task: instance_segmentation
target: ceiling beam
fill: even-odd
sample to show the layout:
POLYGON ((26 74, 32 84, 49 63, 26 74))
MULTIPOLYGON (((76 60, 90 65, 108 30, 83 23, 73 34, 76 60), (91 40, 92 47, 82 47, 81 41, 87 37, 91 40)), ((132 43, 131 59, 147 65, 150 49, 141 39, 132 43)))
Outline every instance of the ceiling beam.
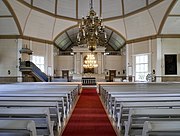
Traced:
POLYGON ((20 23, 13 9, 8 1, 9 0, 3 0, 4 3, 10 12, 13 17, 14 20, 18 29, 20 35, 23 35, 23 33, 22 29, 20 25, 20 23))
POLYGON ((157 34, 160 35, 164 26, 169 14, 170 14, 170 13, 177 1, 178 0, 173 0, 166 12, 161 23, 157 34))

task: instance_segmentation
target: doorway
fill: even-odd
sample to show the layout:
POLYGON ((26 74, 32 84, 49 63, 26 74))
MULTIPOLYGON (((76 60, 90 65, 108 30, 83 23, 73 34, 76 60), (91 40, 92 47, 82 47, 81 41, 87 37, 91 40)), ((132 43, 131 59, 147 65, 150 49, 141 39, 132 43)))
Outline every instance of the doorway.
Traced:
POLYGON ((113 80, 116 76, 116 70, 109 70, 109 81, 112 82, 113 82, 113 80))
POLYGON ((66 78, 68 82, 69 80, 69 70, 62 70, 62 78, 66 78))

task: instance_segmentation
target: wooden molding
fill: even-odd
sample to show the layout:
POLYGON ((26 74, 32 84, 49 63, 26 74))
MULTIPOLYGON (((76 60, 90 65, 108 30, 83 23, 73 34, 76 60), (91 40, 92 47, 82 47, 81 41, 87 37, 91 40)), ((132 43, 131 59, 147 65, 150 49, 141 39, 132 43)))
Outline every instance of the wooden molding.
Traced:
POLYGON ((157 34, 159 34, 157 35, 161 34, 162 30, 167 19, 169 14, 173 8, 177 1, 178 0, 173 0, 166 12, 163 18, 163 20, 162 20, 157 34))
POLYGON ((23 32, 18 19, 13 9, 9 3, 8 0, 3 0, 4 3, 10 12, 13 17, 14 20, 18 29, 20 35, 23 35, 23 32))

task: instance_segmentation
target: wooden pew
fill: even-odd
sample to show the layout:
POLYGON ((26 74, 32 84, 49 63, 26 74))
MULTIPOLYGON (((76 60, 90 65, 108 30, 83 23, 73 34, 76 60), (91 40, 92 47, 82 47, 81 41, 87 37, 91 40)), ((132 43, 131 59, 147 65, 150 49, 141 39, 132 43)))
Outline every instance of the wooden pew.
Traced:
POLYGON ((50 120, 50 115, 49 108, 0 108, 0 119, 5 119, 18 120, 16 119, 23 120, 33 120, 35 122, 37 133, 37 135, 45 135, 54 136, 53 129, 53 123, 55 123, 50 120))
POLYGON ((117 108, 120 104, 121 103, 116 102, 116 104, 114 101, 116 100, 114 99, 123 98, 135 98, 139 97, 143 98, 150 97, 180 97, 180 92, 178 93, 170 93, 172 92, 166 93, 162 93, 164 92, 158 93, 149 93, 151 92, 147 93, 140 93, 136 92, 138 93, 126 94, 114 94, 116 95, 112 94, 111 97, 110 96, 109 100, 107 100, 109 105, 106 106, 111 108, 109 108, 111 114, 115 115, 115 112, 117 108), (115 104, 114 106, 114 103, 115 103, 115 104))
POLYGON ((51 120, 55 122, 54 124, 57 130, 59 130, 59 129, 61 126, 61 113, 59 109, 59 106, 57 102, 37 102, 29 101, 31 102, 27 101, 22 102, 20 101, 0 101, 0 107, 15 108, 29 108, 27 107, 34 108, 32 107, 40 108, 44 107, 49 108, 50 114, 50 116, 51 120))
POLYGON ((108 110, 111 115, 113 114, 113 108, 115 109, 116 107, 114 108, 114 103, 115 105, 116 106, 115 99, 122 98, 131 98, 135 97, 133 98, 140 97, 178 97, 180 96, 180 92, 174 92, 168 91, 170 92, 164 92, 162 91, 156 92, 149 90, 149 92, 136 91, 126 92, 118 92, 118 93, 116 92, 115 94, 110 92, 108 92, 109 94, 108 99, 107 97, 105 102, 104 100, 104 103, 106 106, 108 110))
POLYGON ((19 102, 23 102, 21 103, 26 102, 57 102, 59 107, 60 107, 60 111, 58 112, 60 112, 62 116, 62 120, 67 117, 67 113, 65 107, 63 107, 64 100, 63 97, 57 97, 59 96, 55 97, 43 97, 37 96, 35 97, 31 96, 25 97, 19 96, 15 96, 17 97, 0 97, 0 102, 2 101, 11 102, 15 102, 13 101, 19 102), (61 108, 62 106, 62 110, 61 108))
POLYGON ((58 96, 59 100, 58 101, 59 107, 61 107, 66 111, 63 111, 67 114, 70 109, 70 104, 68 98, 69 100, 68 95, 69 94, 63 93, 59 94, 55 93, 42 93, 44 92, 39 93, 35 92, 37 93, 33 93, 23 92, 25 93, 21 92, 23 93, 18 92, 14 93, 16 92, 10 93, 12 92, 9 92, 5 94, 0 94, 0 98, 5 97, 3 98, 14 97, 35 97, 39 98, 42 97, 53 98, 57 98, 58 96))
POLYGON ((180 121, 180 109, 158 109, 154 108, 150 109, 149 108, 147 109, 130 109, 128 117, 128 121, 125 121, 125 136, 140 134, 142 133, 142 131, 143 125, 145 121, 171 121, 173 120, 180 121))
POLYGON ((35 124, 35 122, 31 120, 1 120, 0 118, 0 135, 3 136, 37 136, 35 124))
POLYGON ((146 109, 151 108, 180 108, 180 102, 122 102, 121 104, 120 102, 120 107, 116 109, 117 111, 116 110, 114 117, 115 115, 115 119, 117 116, 117 127, 120 128, 120 131, 123 125, 124 127, 124 121, 127 121, 127 117, 129 113, 129 110, 132 109, 145 108, 143 109, 148 108, 146 109))
POLYGON ((151 135, 156 136, 179 136, 180 134, 180 121, 145 121, 144 125, 143 126, 142 136, 147 136, 151 135))
POLYGON ((36 95, 41 93, 42 94, 58 94, 64 96, 65 100, 65 105, 67 101, 67 103, 68 113, 69 111, 69 110, 73 105, 77 97, 78 93, 77 86, 73 86, 69 87, 69 86, 64 87, 60 86, 54 86, 56 87, 52 86, 42 85, 36 86, 36 88, 34 88, 30 86, 29 87, 21 85, 16 85, 12 84, 14 85, 6 85, 5 87, 1 88, 0 87, 0 92, 1 92, 0 96, 6 96, 7 94, 10 95, 11 93, 12 97, 15 92, 15 94, 19 93, 17 94, 22 94, 22 95, 24 94, 31 93, 32 96, 32 94, 36 94, 36 95), (13 87, 15 88, 12 88, 13 87))

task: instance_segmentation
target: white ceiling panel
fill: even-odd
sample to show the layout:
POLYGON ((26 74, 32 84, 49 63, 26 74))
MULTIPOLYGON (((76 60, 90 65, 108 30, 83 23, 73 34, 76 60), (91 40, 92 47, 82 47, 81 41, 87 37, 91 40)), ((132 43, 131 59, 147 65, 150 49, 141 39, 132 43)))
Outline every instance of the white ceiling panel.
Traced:
POLYGON ((23 0, 29 4, 31 4, 31 0, 23 0))
POLYGON ((26 21, 26 20, 30 11, 30 8, 29 8, 21 3, 17 1, 12 0, 8 2, 11 4, 11 5, 16 15, 21 26, 22 31, 25 25, 26 21))
POLYGON ((76 0, 67 0, 69 1, 65 0, 58 0, 57 7, 57 14, 62 16, 73 17, 71 18, 76 18, 76 0))
POLYGON ((33 5, 37 7, 52 13, 55 13, 55 0, 33 0, 33 5))
POLYGON ((2 0, 0 0, 0 16, 7 16, 11 15, 11 14, 6 6, 2 0))
POLYGON ((176 14, 180 15, 180 0, 177 0, 177 2, 173 9, 172 10, 170 14, 175 14, 178 15, 176 14))
MULTIPOLYGON (((83 15, 85 18, 88 14, 90 10, 90 1, 88 0, 78 0, 78 18, 81 19, 83 15)), ((97 1, 93 1, 93 7, 98 16, 100 15, 100 0, 95 0, 97 1)))
POLYGON ((104 22, 105 26, 107 26, 113 29, 114 30, 115 30, 125 38, 127 38, 126 35, 125 27, 124 24, 123 19, 117 19, 119 20, 107 21, 109 22, 104 22))
POLYGON ((35 37, 44 39, 48 40, 52 40, 53 27, 54 25, 55 18, 52 17, 45 14, 41 13, 37 11, 32 10, 27 22, 24 33, 25 35, 35 37))
POLYGON ((162 34, 180 34, 180 17, 168 17, 165 24, 164 25, 162 32, 162 34))
POLYGON ((76 22, 75 22, 67 20, 60 19, 56 19, 55 26, 54 25, 53 39, 54 40, 58 34, 72 26, 76 25, 78 23, 76 22))
POLYGON ((116 16, 122 16, 122 4, 121 0, 110 0, 112 1, 108 0, 102 0, 102 17, 104 18, 108 18, 116 16))
POLYGON ((19 35, 19 32, 15 22, 13 18, 0 18, 0 35, 19 35))
POLYGON ((143 37, 153 35, 157 34, 156 33, 156 31, 152 20, 148 12, 149 11, 143 11, 145 12, 141 12, 137 14, 130 16, 126 18, 125 19, 127 34, 127 39, 130 40, 143 37))
POLYGON ((157 32, 158 31, 163 18, 166 12, 172 1, 168 0, 164 1, 155 6, 150 9, 149 10, 150 13, 152 17, 156 27, 157 32))
POLYGON ((146 0, 124 0, 124 8, 125 14, 127 14, 131 12, 135 11, 142 8, 146 6, 146 0))

